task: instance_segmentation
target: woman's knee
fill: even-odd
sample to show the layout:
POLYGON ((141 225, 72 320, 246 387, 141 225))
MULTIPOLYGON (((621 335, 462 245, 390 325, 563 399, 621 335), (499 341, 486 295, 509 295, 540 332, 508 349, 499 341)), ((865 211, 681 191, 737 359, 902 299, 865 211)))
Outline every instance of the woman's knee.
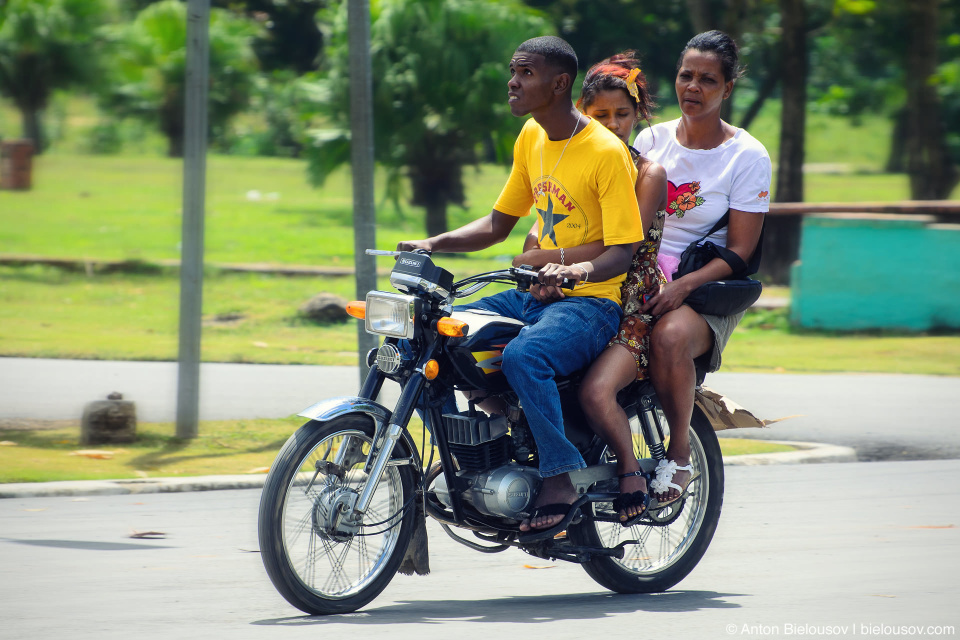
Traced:
POLYGON ((650 341, 651 351, 650 359, 652 364, 661 363, 682 357, 693 358, 700 354, 693 352, 698 350, 699 345, 709 338, 709 325, 697 314, 670 313, 662 317, 654 326, 650 341))
POLYGON ((578 393, 581 406, 585 413, 589 416, 599 415, 603 410, 611 401, 615 401, 615 392, 612 388, 611 384, 601 376, 588 376, 582 383, 578 393))
POLYGON ((687 334, 683 329, 675 324, 665 323, 658 323, 655 327, 650 339, 650 358, 651 364, 658 364, 662 362, 669 362, 682 355, 686 355, 687 334))

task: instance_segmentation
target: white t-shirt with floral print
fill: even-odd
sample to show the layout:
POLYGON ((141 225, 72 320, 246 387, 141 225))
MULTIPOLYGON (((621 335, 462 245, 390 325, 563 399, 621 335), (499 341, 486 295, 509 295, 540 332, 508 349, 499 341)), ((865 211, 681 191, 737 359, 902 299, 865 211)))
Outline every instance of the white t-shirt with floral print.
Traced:
MULTIPOLYGON (((770 158, 764 146, 745 130, 739 128, 733 137, 716 148, 706 150, 685 148, 677 140, 676 134, 680 119, 646 128, 638 134, 633 146, 644 156, 660 164, 665 168, 668 180, 668 205, 660 253, 678 259, 689 244, 703 236, 729 208, 746 212, 766 213, 769 209, 769 192, 772 172, 770 158)), ((720 246, 726 246, 727 228, 723 227, 708 239, 720 246)))

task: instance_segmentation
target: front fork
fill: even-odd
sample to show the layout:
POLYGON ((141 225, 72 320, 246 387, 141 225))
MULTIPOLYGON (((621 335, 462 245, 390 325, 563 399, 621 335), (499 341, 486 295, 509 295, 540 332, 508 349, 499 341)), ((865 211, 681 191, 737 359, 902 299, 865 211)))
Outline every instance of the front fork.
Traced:
MULTIPOLYGON (((433 342, 426 348, 417 365, 404 385, 397 403, 388 423, 377 428, 372 446, 365 465, 365 472, 369 475, 354 508, 354 516, 358 519, 368 508, 382 476, 392 457, 394 448, 417 407, 418 403, 427 381, 422 368, 432 357, 437 343, 433 342)), ((361 389, 360 396, 366 399, 373 400, 379 395, 385 376, 374 364, 370 369, 361 389)))

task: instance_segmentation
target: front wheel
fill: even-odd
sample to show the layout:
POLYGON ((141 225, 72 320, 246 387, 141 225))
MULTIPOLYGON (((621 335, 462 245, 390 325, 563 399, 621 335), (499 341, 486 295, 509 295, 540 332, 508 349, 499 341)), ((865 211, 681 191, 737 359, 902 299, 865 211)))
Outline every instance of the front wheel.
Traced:
POLYGON ((368 478, 364 468, 374 438, 374 425, 368 415, 348 414, 323 423, 310 420, 292 435, 280 452, 266 480, 261 499, 258 524, 261 555, 270 580, 289 603, 307 613, 317 615, 352 612, 372 601, 392 579, 407 549, 414 527, 414 472, 411 466, 387 466, 369 506, 359 522, 348 522, 343 516, 356 501, 368 478))
MULTIPOLYGON (((624 546, 624 558, 596 557, 582 565, 588 574, 602 586, 620 593, 643 593, 662 592, 674 586, 690 573, 706 552, 716 529, 722 506, 724 479, 722 456, 717 438, 709 422, 699 409, 695 407, 690 432, 691 464, 695 473, 699 472, 700 477, 689 485, 687 498, 629 528, 624 528, 618 523, 585 518, 581 524, 570 528, 569 534, 576 545, 612 548, 631 539, 637 543, 624 546)), ((612 453, 605 447, 591 464, 612 461, 612 453)), ((593 509, 611 511, 611 503, 593 503, 593 509)), ((642 451, 638 457, 649 457, 649 452, 642 451)))

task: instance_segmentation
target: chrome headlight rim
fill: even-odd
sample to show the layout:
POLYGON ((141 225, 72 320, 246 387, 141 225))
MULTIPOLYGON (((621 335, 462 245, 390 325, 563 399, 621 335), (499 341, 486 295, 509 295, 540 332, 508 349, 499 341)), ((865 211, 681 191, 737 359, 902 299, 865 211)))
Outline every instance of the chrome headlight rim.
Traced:
POLYGON ((416 320, 419 307, 419 299, 415 296, 378 291, 371 291, 366 295, 365 329, 368 333, 394 338, 409 339, 415 336, 417 328, 416 320))

